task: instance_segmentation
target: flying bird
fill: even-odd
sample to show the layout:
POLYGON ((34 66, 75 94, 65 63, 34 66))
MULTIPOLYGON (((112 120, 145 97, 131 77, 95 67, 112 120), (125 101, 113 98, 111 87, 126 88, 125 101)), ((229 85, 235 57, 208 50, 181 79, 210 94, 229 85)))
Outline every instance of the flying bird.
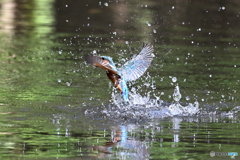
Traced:
POLYGON ((108 77, 112 82, 120 91, 122 95, 125 102, 129 101, 128 96, 128 92, 127 81, 133 81, 137 79, 144 74, 144 73, 150 65, 153 59, 153 47, 151 44, 147 44, 145 45, 144 45, 142 50, 139 55, 127 62, 120 68, 116 68, 116 67, 111 57, 107 56, 84 56, 84 58, 87 62, 96 67, 99 67, 105 70, 108 77))

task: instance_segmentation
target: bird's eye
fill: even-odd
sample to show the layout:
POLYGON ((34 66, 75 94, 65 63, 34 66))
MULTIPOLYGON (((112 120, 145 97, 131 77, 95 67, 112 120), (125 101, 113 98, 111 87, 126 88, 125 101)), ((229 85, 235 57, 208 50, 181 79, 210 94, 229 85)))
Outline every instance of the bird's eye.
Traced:
POLYGON ((102 56, 102 60, 105 60, 104 56, 103 58, 102 56))

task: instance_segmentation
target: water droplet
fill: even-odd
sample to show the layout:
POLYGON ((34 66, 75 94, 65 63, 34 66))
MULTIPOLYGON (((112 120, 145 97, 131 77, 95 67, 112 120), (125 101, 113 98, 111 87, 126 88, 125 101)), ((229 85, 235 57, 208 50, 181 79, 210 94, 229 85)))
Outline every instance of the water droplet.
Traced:
POLYGON ((68 22, 68 20, 65 21, 68 22))
POLYGON ((176 7, 172 6, 172 10, 173 9, 176 7))
POLYGON ((69 86, 72 84, 70 82, 66 82, 66 85, 69 86))
POLYGON ((107 7, 108 7, 108 3, 106 2, 103 4, 107 7))
POLYGON ((58 79, 59 84, 61 81, 61 79, 58 79))
POLYGON ((157 33, 156 29, 153 29, 153 33, 157 33))
POLYGON ((181 95, 179 86, 177 84, 174 90, 173 97, 173 99, 177 102, 181 99, 182 95, 181 95))
POLYGON ((186 100, 189 101, 190 99, 190 97, 188 96, 186 96, 186 100))
POLYGON ((68 7, 68 5, 65 6, 68 7))
POLYGON ((223 5, 222 10, 225 10, 225 7, 223 5))
POLYGON ((174 76, 172 79, 172 83, 173 81, 175 83, 177 80, 176 76, 175 78, 174 76))
POLYGON ((146 24, 149 26, 151 26, 151 25, 147 20, 146 24))
POLYGON ((62 54, 62 51, 59 51, 59 54, 62 54))
POLYGON ((212 75, 209 75, 209 77, 212 77, 212 75))
POLYGON ((125 44, 129 44, 128 40, 127 42, 126 40, 125 44))

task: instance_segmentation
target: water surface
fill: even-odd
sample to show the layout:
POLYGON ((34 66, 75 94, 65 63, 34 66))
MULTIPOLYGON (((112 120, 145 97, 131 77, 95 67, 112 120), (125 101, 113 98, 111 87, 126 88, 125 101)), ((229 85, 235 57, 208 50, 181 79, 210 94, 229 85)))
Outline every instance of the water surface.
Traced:
POLYGON ((209 152, 239 152, 240 135, 239 128, 239 76, 240 72, 239 61, 239 43, 240 31, 239 11, 240 2, 236 1, 166 1, 153 0, 149 1, 88 1, 38 0, 19 2, 11 0, 4 0, 0 5, 0 66, 0 125, 0 155, 1 159, 161 159, 230 159, 230 156, 220 156, 211 157, 209 152), (112 57, 118 68, 141 51, 143 42, 153 43, 155 56, 151 66, 143 76, 136 81, 128 83, 130 94, 130 104, 124 103, 118 90, 113 87, 103 70, 88 65, 82 60, 83 55, 104 55, 112 57))

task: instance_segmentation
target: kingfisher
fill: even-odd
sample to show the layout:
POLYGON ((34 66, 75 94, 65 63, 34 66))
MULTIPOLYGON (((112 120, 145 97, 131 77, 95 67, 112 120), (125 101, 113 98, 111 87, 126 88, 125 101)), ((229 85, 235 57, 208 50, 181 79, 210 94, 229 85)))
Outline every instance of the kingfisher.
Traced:
POLYGON ((137 79, 144 74, 144 73, 151 64, 154 55, 153 54, 153 46, 150 44, 143 45, 143 48, 140 53, 140 54, 133 58, 129 61, 124 64, 121 68, 117 68, 114 63, 111 57, 107 56, 93 56, 87 55, 89 56, 84 56, 85 61, 89 63, 95 67, 99 67, 105 70, 108 77, 112 82, 115 87, 117 87, 122 95, 125 102, 129 101, 128 96, 128 92, 127 81, 133 81, 137 79))

